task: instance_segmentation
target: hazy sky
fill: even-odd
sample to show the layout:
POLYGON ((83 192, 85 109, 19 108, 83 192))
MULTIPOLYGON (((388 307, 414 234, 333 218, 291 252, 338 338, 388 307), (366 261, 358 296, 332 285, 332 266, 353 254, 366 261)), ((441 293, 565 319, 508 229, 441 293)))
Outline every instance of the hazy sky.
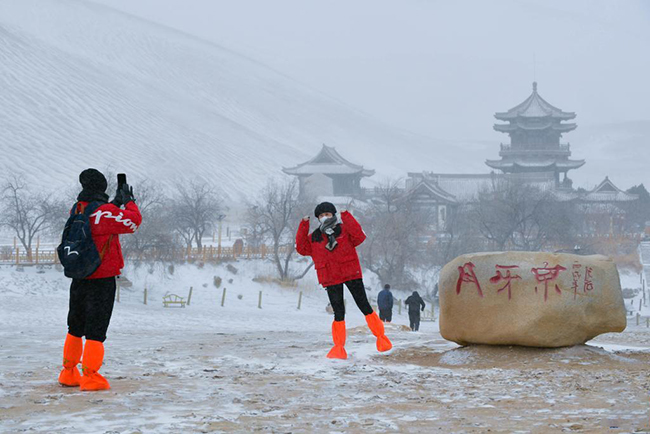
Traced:
POLYGON ((650 118, 650 1, 642 0, 543 0, 457 1, 407 0, 95 0, 100 2, 201 37, 254 58, 310 86, 396 126, 437 138, 504 140, 508 139, 491 130, 494 112, 509 109, 529 95, 534 75, 539 83, 540 93, 551 103, 578 114, 577 122, 581 126, 650 118))

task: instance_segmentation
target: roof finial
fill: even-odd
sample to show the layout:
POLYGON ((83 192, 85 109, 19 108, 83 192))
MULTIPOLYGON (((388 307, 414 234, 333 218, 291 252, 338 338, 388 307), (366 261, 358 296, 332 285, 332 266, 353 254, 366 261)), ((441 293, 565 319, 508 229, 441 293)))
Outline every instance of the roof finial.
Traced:
POLYGON ((533 92, 537 92, 537 83, 535 80, 533 83, 533 92))

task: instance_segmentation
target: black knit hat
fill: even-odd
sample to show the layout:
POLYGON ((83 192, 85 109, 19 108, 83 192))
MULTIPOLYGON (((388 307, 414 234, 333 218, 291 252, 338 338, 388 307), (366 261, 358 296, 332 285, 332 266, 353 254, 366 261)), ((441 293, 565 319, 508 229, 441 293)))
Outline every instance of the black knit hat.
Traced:
POLYGON ((329 202, 324 202, 320 204, 315 208, 315 216, 318 218, 321 214, 326 213, 332 213, 333 215, 337 213, 336 207, 331 203, 329 202))
POLYGON ((390 284, 385 284, 384 289, 389 289, 391 288, 390 284))
POLYGON ((79 182, 81 183, 83 190, 90 192, 97 192, 104 193, 108 186, 107 181, 105 177, 102 173, 95 169, 90 168, 83 171, 79 176, 79 182))

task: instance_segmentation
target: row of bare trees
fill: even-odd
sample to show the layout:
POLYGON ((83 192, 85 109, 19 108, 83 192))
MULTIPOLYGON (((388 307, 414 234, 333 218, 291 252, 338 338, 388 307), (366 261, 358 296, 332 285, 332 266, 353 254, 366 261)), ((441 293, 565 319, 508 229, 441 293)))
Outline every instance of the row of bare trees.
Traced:
POLYGON ((437 210, 418 201, 418 197, 390 182, 375 189, 375 194, 369 205, 359 211, 359 218, 368 236, 367 240, 360 248, 361 259, 365 268, 371 270, 384 282, 406 287, 421 286, 422 276, 426 276, 459 255, 472 252, 513 250, 530 251, 552 251, 572 248, 582 242, 578 237, 585 218, 584 209, 574 201, 562 201, 551 191, 540 189, 528 184, 504 181, 494 184, 479 193, 475 200, 453 205, 443 228, 439 226, 437 210))
POLYGON ((33 253, 34 240, 42 234, 50 234, 63 224, 65 220, 65 204, 55 196, 42 192, 34 192, 22 178, 16 175, 7 177, 1 188, 0 203, 0 225, 10 230, 15 236, 22 246, 30 260, 33 253))
MULTIPOLYGON (((160 185, 150 181, 144 181, 135 186, 135 193, 144 223, 133 236, 124 237, 122 241, 124 250, 130 253, 156 252, 158 259, 171 259, 178 249, 196 246, 200 252, 203 248, 202 240, 206 234, 215 229, 217 221, 222 217, 225 210, 220 193, 208 183, 197 180, 186 180, 176 184, 174 189, 168 193, 160 185)), ((32 189, 18 174, 6 177, 0 186, 0 225, 17 239, 29 258, 31 258, 35 241, 41 235, 54 239, 60 236, 78 188, 72 188, 67 193, 57 194, 53 192, 32 189)), ((109 193, 115 188, 114 184, 109 183, 109 193)), ((115 177, 108 176, 109 181, 115 177)))
MULTIPOLYGON (((438 214, 435 209, 418 202, 418 198, 399 186, 397 182, 388 182, 376 188, 372 199, 356 209, 355 213, 368 237, 359 250, 363 266, 377 275, 382 282, 411 287, 418 284, 418 275, 426 275, 460 254, 488 250, 543 250, 574 243, 579 209, 572 203, 559 201, 550 193, 522 183, 505 182, 497 184, 479 194, 476 200, 455 206, 444 228, 438 227, 438 214)), ((247 232, 246 239, 249 245, 267 244, 271 246, 273 259, 279 279, 292 280, 303 277, 310 267, 291 270, 295 266, 293 245, 298 224, 303 216, 311 213, 316 203, 313 199, 300 196, 296 181, 270 181, 258 197, 247 206, 246 221, 247 232)))
MULTIPOLYGON (((417 284, 419 275, 424 276, 460 254, 488 250, 551 250, 576 243, 580 223, 583 218, 581 208, 571 201, 559 201, 554 194, 522 183, 502 181, 481 192, 474 201, 454 205, 447 215, 445 228, 440 228, 437 211, 419 202, 417 197, 393 181, 376 188, 371 200, 357 207, 354 212, 368 236, 359 251, 363 266, 377 275, 382 282, 397 284, 403 287, 417 284)), ((210 184, 196 179, 177 182, 170 192, 154 182, 144 181, 135 186, 137 201, 144 218, 144 223, 134 236, 124 237, 123 246, 128 253, 156 252, 156 259, 171 260, 179 249, 195 247, 202 252, 204 237, 216 228, 226 211, 222 194, 210 184)), ((313 264, 298 261, 293 247, 297 228, 302 217, 312 214, 316 199, 301 196, 296 180, 270 180, 260 193, 247 203, 244 218, 245 227, 244 238, 249 246, 257 247, 263 244, 271 247, 270 257, 281 280, 294 280, 305 276, 313 264)), ((0 197, 0 224, 12 232, 30 256, 34 241, 39 234, 60 235, 72 199, 32 190, 17 176, 5 178, 0 197)))

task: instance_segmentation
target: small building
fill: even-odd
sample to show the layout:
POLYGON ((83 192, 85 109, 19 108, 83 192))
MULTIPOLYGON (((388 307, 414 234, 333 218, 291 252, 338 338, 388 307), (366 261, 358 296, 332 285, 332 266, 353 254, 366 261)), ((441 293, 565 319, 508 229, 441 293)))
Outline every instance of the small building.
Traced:
POLYGON ((486 164, 490 167, 506 173, 539 175, 548 173, 555 182, 557 188, 572 189, 571 180, 566 176, 569 170, 576 169, 584 165, 586 160, 573 160, 569 158, 571 154, 570 145, 559 142, 562 136, 578 127, 575 123, 567 122, 575 118, 576 114, 572 112, 565 112, 544 100, 537 91, 537 83, 533 82, 533 93, 524 102, 505 112, 497 112, 494 118, 508 123, 503 124, 499 123, 494 125, 495 130, 510 135, 510 144, 501 144, 500 154, 501 160, 487 160, 486 164))
POLYGON ((405 191, 404 197, 409 199, 417 209, 428 211, 433 218, 431 221, 431 229, 435 231, 445 231, 455 209, 458 204, 456 197, 439 187, 436 183, 426 179, 421 179, 415 183, 407 183, 405 191))
POLYGON ((586 234, 616 234, 624 232, 628 226, 627 222, 628 205, 639 199, 638 195, 628 193, 620 189, 607 177, 592 190, 585 193, 581 193, 577 192, 575 199, 578 205, 582 210, 585 217, 582 232, 586 234))
POLYGON ((301 196, 338 196, 359 197, 363 192, 361 186, 361 178, 373 176, 376 171, 367 169, 362 166, 351 163, 340 155, 335 148, 324 145, 317 156, 306 162, 290 168, 283 168, 283 173, 298 177, 301 196))

